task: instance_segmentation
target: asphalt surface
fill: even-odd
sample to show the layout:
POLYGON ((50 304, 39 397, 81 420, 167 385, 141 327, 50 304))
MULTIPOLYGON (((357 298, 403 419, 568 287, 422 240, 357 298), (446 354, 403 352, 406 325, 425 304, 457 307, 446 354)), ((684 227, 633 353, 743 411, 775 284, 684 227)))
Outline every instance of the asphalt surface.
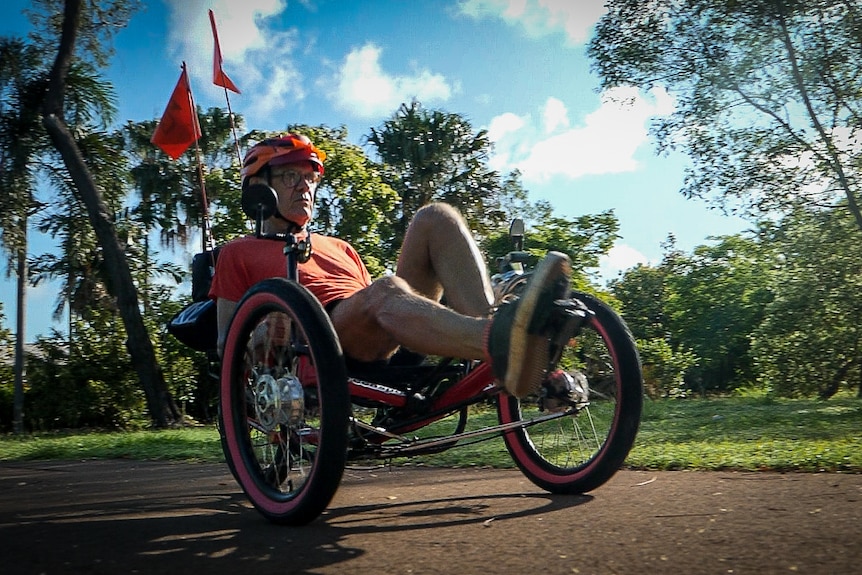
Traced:
POLYGON ((862 475, 621 471, 606 485, 585 496, 552 496, 536 488, 517 471, 478 469, 383 468, 371 470, 349 469, 329 510, 312 524, 299 528, 271 525, 250 507, 224 465, 122 461, 0 462, 0 574, 123 573, 278 574, 546 574, 693 573, 738 574, 791 573, 842 574, 862 573, 862 475))

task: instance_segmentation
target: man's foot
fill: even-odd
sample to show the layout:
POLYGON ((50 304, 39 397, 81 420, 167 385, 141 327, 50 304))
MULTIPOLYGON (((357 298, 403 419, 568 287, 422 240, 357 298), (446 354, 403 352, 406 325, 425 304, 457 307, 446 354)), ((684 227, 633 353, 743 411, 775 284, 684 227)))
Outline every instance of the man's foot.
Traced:
POLYGON ((569 257, 559 252, 549 252, 537 265, 520 299, 500 306, 492 319, 488 337, 487 348, 494 373, 511 395, 521 398, 538 389, 548 366, 549 352, 549 335, 547 331, 548 318, 553 310, 555 300, 568 298, 571 266, 569 257))

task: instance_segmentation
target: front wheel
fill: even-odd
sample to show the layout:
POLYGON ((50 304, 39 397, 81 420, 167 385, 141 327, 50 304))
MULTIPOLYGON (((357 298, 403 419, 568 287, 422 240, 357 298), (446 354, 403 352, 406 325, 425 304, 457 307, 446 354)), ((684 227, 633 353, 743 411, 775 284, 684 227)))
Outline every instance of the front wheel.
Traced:
POLYGON ((224 452, 231 471, 255 508, 268 519, 277 523, 300 525, 313 520, 326 508, 339 486, 347 456, 347 431, 350 405, 343 356, 330 320, 316 299, 302 285, 283 279, 269 279, 254 285, 238 304, 228 330, 221 373, 220 402, 224 452))
POLYGON ((639 424, 642 407, 642 377, 640 361, 631 333, 621 318, 610 308, 595 297, 581 293, 573 293, 572 298, 581 300, 592 313, 564 348, 556 367, 582 383, 585 377, 587 390, 570 404, 549 400, 545 391, 520 399, 502 393, 497 401, 500 423, 529 422, 526 426, 504 433, 507 449, 520 469, 534 484, 552 493, 575 494, 591 491, 608 481, 621 466, 633 445, 639 424))

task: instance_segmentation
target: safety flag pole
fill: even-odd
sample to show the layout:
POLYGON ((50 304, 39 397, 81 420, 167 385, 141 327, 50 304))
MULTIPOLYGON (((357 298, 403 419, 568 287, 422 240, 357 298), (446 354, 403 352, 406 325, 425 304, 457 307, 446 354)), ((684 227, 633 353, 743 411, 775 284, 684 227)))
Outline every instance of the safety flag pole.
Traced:
MULTIPOLYGON (((195 156, 201 193, 202 209, 202 230, 203 232, 201 240, 203 252, 208 252, 212 253, 215 247, 209 215, 209 211, 207 195, 205 185, 205 180, 200 147, 198 143, 198 139, 195 139, 195 156)), ((192 91, 189 83, 189 97, 191 105, 191 116, 197 127, 198 132, 200 133, 196 108, 192 91)), ((186 67, 185 62, 183 62, 183 69, 185 73, 186 67)), ((186 79, 188 82, 188 77, 186 73, 186 79)))
POLYGON ((181 74, 166 108, 151 138, 151 143, 157 146, 174 160, 178 159, 191 145, 195 144, 195 154, 201 191, 203 230, 202 241, 203 251, 214 245, 211 233, 209 214, 200 149, 198 139, 202 136, 185 61, 183 62, 181 74))
POLYGON ((223 70, 223 62, 217 28, 213 9, 208 10, 214 42, 213 71, 213 84, 223 88, 229 115, 230 126, 234 141, 235 152, 240 166, 242 162, 242 157, 239 145, 234 119, 234 115, 232 111, 228 91, 230 90, 240 95, 240 91, 223 70))

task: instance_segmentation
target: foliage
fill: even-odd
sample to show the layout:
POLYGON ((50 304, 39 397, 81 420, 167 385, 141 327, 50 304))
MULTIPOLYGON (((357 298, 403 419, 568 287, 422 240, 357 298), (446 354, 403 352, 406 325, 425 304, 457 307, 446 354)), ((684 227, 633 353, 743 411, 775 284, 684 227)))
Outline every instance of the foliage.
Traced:
POLYGON ((12 363, 13 357, 13 339, 10 331, 2 326, 5 325, 5 316, 3 312, 3 305, 0 301, 0 431, 11 429, 11 423, 13 419, 14 379, 13 367, 12 363))
MULTIPOLYGON (((74 184, 65 170, 53 169, 48 172, 54 198, 38 214, 38 230, 54 238, 59 238, 63 254, 44 254, 35 258, 31 264, 33 285, 58 278, 62 281, 54 311, 54 319, 59 319, 68 304, 71 316, 86 317, 89 309, 96 306, 116 309, 111 283, 112 279, 105 266, 105 262, 92 228, 89 224, 86 208, 77 198, 74 184)), ((127 165, 116 151, 122 148, 116 134, 107 134, 82 127, 79 131, 78 145, 84 158, 98 176, 103 192, 103 199, 113 211, 118 213, 125 190, 123 184, 127 178, 127 165)))
POLYGON ((396 251, 387 248, 392 247, 394 231, 391 215, 396 209, 398 197, 394 190, 384 181, 382 167, 368 159, 360 147, 349 143, 347 128, 334 129, 325 127, 292 126, 290 130, 308 135, 327 155, 325 176, 317 190, 314 227, 318 232, 339 237, 351 243, 360 253, 372 276, 380 276, 387 270, 394 269, 396 251))
POLYGON ((8 251, 10 268, 15 269, 15 260, 20 250, 26 251, 27 236, 26 232, 27 220, 38 205, 35 201, 33 191, 37 171, 34 159, 47 148, 47 143, 38 112, 41 101, 41 95, 45 88, 45 75, 42 54, 34 47, 14 38, 2 38, 0 42, 0 187, 4 191, 0 196, 0 244, 8 251))
POLYGON ((675 349, 664 338, 638 339, 637 346, 643 368, 644 389, 646 394, 652 398, 667 397, 686 397, 685 375, 693 367, 697 365, 699 360, 693 352, 682 347, 675 349))
POLYGON ((661 380, 675 390, 674 377, 667 378, 680 366, 686 375, 686 387, 704 393, 708 391, 725 391, 754 381, 756 377, 749 348, 751 335, 764 318, 764 306, 771 300, 770 279, 774 262, 769 248, 756 238, 735 235, 712 239, 715 244, 697 246, 690 256, 674 249, 671 243, 660 267, 638 266, 624 273, 622 277, 611 284, 612 293, 622 302, 622 313, 640 342, 652 342, 646 352, 658 358, 675 359, 669 363, 663 363, 661 380))
POLYGON ((187 420, 213 422, 217 419, 218 387, 218 371, 213 359, 182 344, 168 332, 165 327, 170 319, 182 308, 185 302, 169 298, 172 291, 168 286, 161 285, 153 298, 154 306, 148 319, 150 332, 156 340, 160 363, 163 367, 167 386, 178 403, 183 414, 187 420))
POLYGON ((726 390, 755 381, 750 349, 750 335, 764 318, 764 308, 771 298, 770 284, 772 261, 764 246, 754 239, 739 235, 714 238, 715 244, 697 246, 691 256, 675 254, 662 264, 668 268, 667 284, 669 294, 666 308, 672 343, 689 349, 699 357, 699 364, 689 373, 689 384, 701 393, 711 390, 726 390))
MULTIPOLYGON (((442 201, 454 205, 464 216, 474 234, 480 241, 508 223, 504 220, 507 215, 500 202, 503 197, 499 175, 487 166, 491 145, 486 130, 474 131, 469 121, 461 115, 438 110, 428 110, 416 101, 409 104, 402 104, 398 111, 379 127, 371 129, 366 141, 372 145, 384 167, 384 179, 399 195, 399 204, 390 216, 396 226, 387 249, 392 254, 397 253, 410 220, 420 207, 434 201, 442 201)), ((506 185, 514 185, 510 179, 506 185)))
POLYGON ((147 231, 158 230, 162 245, 170 248, 187 246, 192 236, 202 237, 201 248, 210 239, 203 233, 210 225, 213 238, 223 242, 247 231, 239 204, 239 159, 236 155, 236 144, 232 138, 232 126, 242 126, 242 117, 236 116, 232 119, 224 109, 214 107, 206 111, 196 110, 202 135, 198 142, 175 161, 150 142, 157 121, 127 122, 123 131, 126 152, 132 165, 131 172, 136 200, 130 216, 142 223, 147 231), (198 169, 198 154, 203 168, 198 169))
POLYGON ((42 338, 37 343, 39 354, 28 357, 28 388, 26 398, 27 425, 34 430, 60 429, 74 427, 124 428, 142 416, 144 406, 142 397, 124 345, 126 338, 121 322, 112 314, 105 312, 98 318, 99 322, 81 323, 75 327, 75 336, 69 343, 57 333, 51 338, 42 338))
POLYGON ((622 304, 625 320, 634 337, 639 340, 670 339, 670 334, 666 309, 668 298, 666 283, 667 270, 663 267, 656 267, 640 264, 625 271, 623 275, 610 283, 611 292, 622 304))
POLYGON ((755 331, 753 349, 761 383, 783 395, 807 395, 815 393, 824 398, 832 396, 844 385, 855 387, 862 393, 862 306, 858 296, 862 288, 862 259, 858 247, 862 235, 845 210, 819 211, 800 206, 793 214, 779 223, 765 226, 764 233, 775 246, 782 264, 775 274, 772 289, 775 295, 774 300, 767 306, 764 320, 755 331))
POLYGON ((862 12, 858 3, 845 0, 756 0, 717 2, 706 0, 610 0, 588 49, 604 87, 634 86, 646 90, 667 88, 677 105, 672 115, 657 121, 652 130, 662 148, 685 149, 692 161, 682 192, 687 196, 711 198, 724 207, 761 215, 788 211, 799 198, 811 205, 833 205, 840 197, 862 230, 858 168, 862 153, 857 143, 862 107, 862 70, 858 65, 862 32, 862 12))
MULTIPOLYGON (((78 58, 100 68, 107 67, 110 57, 113 53, 112 40, 114 35, 123 28, 134 13, 141 8, 141 0, 83 0, 81 7, 82 18, 76 24, 78 28, 78 58)), ((59 45, 66 0, 34 0, 29 8, 23 10, 33 26, 29 41, 35 45, 54 46, 59 45)))

